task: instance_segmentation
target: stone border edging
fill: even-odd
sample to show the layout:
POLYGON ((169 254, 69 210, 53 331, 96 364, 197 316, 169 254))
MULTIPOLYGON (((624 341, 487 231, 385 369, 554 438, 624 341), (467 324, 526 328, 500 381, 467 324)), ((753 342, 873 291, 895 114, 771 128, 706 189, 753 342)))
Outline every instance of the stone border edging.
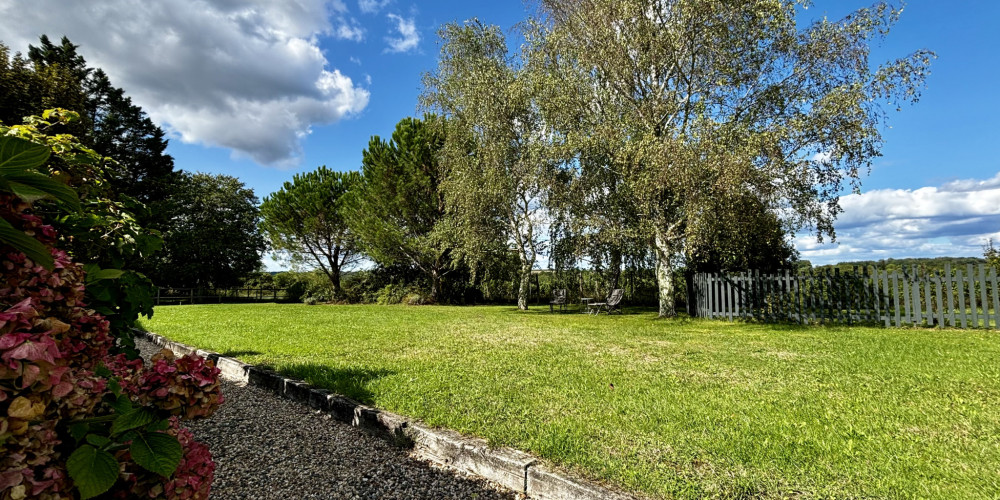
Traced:
POLYGON ((224 379, 241 384, 249 384, 331 415, 339 421, 365 429, 393 441, 411 444, 416 456, 481 477, 538 500, 636 500, 633 496, 627 495, 547 467, 530 454, 511 448, 491 448, 485 440, 468 437, 447 429, 435 429, 405 417, 364 405, 344 396, 311 386, 303 381, 287 378, 275 372, 206 350, 198 349, 151 332, 136 329, 135 334, 180 356, 192 353, 213 361, 224 379))

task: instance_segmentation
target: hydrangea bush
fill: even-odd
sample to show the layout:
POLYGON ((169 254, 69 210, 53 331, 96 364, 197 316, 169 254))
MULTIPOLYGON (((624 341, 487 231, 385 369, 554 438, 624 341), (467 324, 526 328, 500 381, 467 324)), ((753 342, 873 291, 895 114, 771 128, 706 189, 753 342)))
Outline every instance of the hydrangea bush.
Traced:
MULTIPOLYGON (((190 432, 180 426, 180 420, 208 417, 223 400, 218 381, 219 370, 210 362, 193 355, 176 358, 167 350, 156 355, 148 367, 139 359, 128 359, 125 354, 115 354, 115 339, 109 334, 110 322, 85 304, 86 274, 83 267, 57 247, 57 232, 32 211, 33 206, 11 189, 0 190, 0 266, 4 271, 0 289, 0 500, 30 498, 208 498, 214 467, 208 448, 194 440, 190 432), (38 258, 38 244, 43 247, 52 260, 38 258), (27 247, 21 234, 38 243, 27 247)), ((0 173, 11 178, 9 151, 28 151, 30 147, 19 144, 12 148, 9 137, 0 137, 0 173)), ((24 163, 27 172, 22 177, 31 181, 32 162, 24 163)))

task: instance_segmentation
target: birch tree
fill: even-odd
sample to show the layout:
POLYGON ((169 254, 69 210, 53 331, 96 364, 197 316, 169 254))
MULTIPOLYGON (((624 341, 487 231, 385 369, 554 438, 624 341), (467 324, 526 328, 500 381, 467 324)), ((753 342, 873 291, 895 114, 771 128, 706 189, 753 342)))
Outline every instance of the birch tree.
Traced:
POLYGON ((458 253, 472 264, 497 247, 516 252, 520 263, 518 289, 518 308, 527 309, 531 272, 539 256, 545 249, 545 215, 547 164, 544 160, 540 118, 532 100, 531 86, 520 54, 509 54, 504 35, 499 28, 472 21, 463 25, 447 24, 440 31, 442 46, 437 70, 424 76, 423 106, 448 118, 448 131, 442 159, 449 174, 443 183, 449 213, 454 219, 458 253))
POLYGON ((881 2, 838 20, 821 19, 799 30, 796 17, 809 2, 792 0, 542 0, 531 63, 545 76, 547 99, 542 100, 546 123, 559 130, 567 145, 584 150, 598 146, 613 153, 609 163, 595 167, 613 169, 635 199, 642 230, 655 252, 660 316, 674 316, 673 269, 689 238, 707 227, 718 227, 718 217, 740 217, 736 210, 712 211, 719 198, 751 195, 783 219, 788 229, 810 228, 820 237, 835 237, 833 223, 840 210, 839 197, 847 188, 860 189, 860 178, 879 154, 887 110, 918 99, 934 54, 925 50, 873 67, 869 59, 870 45, 880 41, 899 18, 901 10, 881 2))

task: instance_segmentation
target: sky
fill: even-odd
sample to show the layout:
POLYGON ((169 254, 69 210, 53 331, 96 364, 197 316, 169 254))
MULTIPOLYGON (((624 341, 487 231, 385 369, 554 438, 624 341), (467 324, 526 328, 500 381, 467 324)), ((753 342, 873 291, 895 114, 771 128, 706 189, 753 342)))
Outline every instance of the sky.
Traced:
MULTIPOLYGON (((336 170, 357 170, 371 135, 389 136, 398 120, 421 113, 416 107, 423 73, 435 69, 439 48, 437 30, 444 23, 475 19, 507 29, 526 18, 533 9, 519 0, 410 2, 402 0, 0 0, 0 41, 22 53, 44 33, 54 40, 66 34, 91 66, 102 68, 170 137, 169 151, 179 169, 237 176, 262 198, 299 173, 324 165, 336 170)), ((938 54, 919 103, 890 113, 881 156, 862 180, 861 194, 845 194, 840 201, 844 209, 836 224, 837 242, 818 243, 815 235, 797 234, 793 240, 802 257, 818 265, 851 260, 940 256, 979 256, 988 237, 1000 240, 1000 125, 996 90, 1000 75, 1000 30, 995 29, 1000 3, 990 0, 953 1, 911 0, 888 38, 872 50, 873 64, 904 56, 924 47, 938 54)), ((820 0, 800 15, 800 23, 826 15, 834 20, 871 2, 850 0, 820 0)), ((268 259, 267 266, 274 271, 280 264, 268 259)))

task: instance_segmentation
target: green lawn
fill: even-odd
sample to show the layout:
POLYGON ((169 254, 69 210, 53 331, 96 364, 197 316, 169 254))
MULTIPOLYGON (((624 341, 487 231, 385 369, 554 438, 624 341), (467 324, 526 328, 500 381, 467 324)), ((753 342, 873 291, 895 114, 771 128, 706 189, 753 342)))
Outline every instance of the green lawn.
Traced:
POLYGON ((596 317, 576 314, 520 313, 509 307, 250 305, 160 306, 145 327, 170 338, 276 368, 285 373, 388 410, 530 452, 623 489, 663 498, 740 497, 783 497, 995 498, 1000 490, 1000 334, 986 331, 802 327, 736 324, 695 320, 655 320, 651 313, 596 317))

